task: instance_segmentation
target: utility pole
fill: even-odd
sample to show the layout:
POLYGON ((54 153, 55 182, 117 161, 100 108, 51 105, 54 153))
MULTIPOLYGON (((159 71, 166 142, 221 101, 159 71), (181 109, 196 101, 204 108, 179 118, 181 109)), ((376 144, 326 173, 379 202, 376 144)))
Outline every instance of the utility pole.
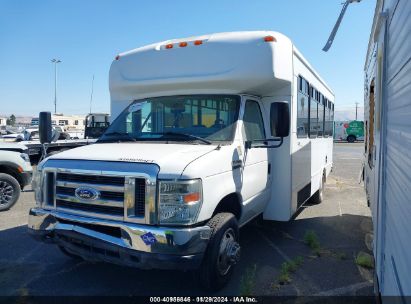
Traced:
POLYGON ((52 59, 51 62, 54 63, 54 70, 55 86, 54 103, 54 112, 56 115, 57 111, 57 64, 62 62, 58 59, 52 59))
POLYGON ((358 118, 357 120, 358 116, 357 118, 358 111, 358 107, 359 103, 358 102, 354 103, 356 104, 356 116, 355 114, 356 119, 355 119, 357 122, 358 118))
POLYGON ((90 104, 90 110, 89 112, 91 115, 92 111, 92 102, 93 96, 94 80, 94 75, 93 73, 91 88, 90 104))

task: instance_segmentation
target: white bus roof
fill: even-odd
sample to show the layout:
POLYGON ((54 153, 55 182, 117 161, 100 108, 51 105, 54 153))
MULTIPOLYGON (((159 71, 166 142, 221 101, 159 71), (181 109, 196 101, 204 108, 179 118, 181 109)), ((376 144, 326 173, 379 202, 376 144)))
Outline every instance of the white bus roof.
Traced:
POLYGON ((330 92, 329 88, 304 58, 294 47, 290 39, 278 32, 266 31, 250 31, 248 32, 236 32, 220 33, 170 40, 152 44, 119 54, 110 69, 110 89, 113 101, 122 101, 146 97, 170 95, 193 93, 204 94, 208 93, 231 94, 252 94, 262 96, 269 96, 277 89, 289 84, 293 79, 293 55, 295 54, 330 92), (274 37, 274 41, 264 41, 267 36, 274 37))

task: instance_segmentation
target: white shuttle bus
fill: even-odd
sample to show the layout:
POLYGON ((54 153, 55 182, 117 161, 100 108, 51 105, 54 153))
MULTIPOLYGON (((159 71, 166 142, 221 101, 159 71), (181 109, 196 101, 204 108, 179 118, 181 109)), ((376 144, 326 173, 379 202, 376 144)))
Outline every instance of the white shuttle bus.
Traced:
MULTIPOLYGON (((286 36, 276 32, 257 31, 214 34, 166 41, 146 46, 118 55, 110 68, 110 82, 112 123, 96 144, 74 149, 49 157, 39 164, 34 180, 37 206, 29 212, 29 232, 40 240, 54 241, 68 256, 79 256, 87 260, 101 260, 143 268, 176 269, 180 270, 199 269, 200 282, 208 289, 219 289, 227 282, 240 255, 239 228, 261 214, 265 220, 288 221, 309 198, 321 202, 325 182, 333 164, 333 122, 334 96, 332 91, 286 36)), ((42 141, 48 141, 46 132, 42 141)))

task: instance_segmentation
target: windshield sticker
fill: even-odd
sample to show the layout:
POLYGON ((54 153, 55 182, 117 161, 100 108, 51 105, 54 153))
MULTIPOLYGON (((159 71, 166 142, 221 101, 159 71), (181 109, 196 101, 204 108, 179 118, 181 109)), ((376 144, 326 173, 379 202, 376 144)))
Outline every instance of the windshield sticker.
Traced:
POLYGON ((141 110, 144 105, 147 104, 147 101, 143 101, 145 102, 136 103, 131 105, 130 106, 128 110, 129 113, 131 113, 141 110))
POLYGON ((157 241, 154 235, 150 232, 146 233, 140 236, 144 243, 148 246, 149 246, 157 242, 157 241))

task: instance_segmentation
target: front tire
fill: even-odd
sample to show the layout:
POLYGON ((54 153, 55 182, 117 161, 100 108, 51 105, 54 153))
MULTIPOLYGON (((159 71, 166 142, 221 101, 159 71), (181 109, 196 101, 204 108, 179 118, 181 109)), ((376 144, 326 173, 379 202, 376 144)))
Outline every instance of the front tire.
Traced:
POLYGON ((225 286, 229 280, 232 274, 234 266, 239 260, 240 257, 239 234, 238 222, 234 215, 230 213, 218 213, 206 224, 212 229, 212 233, 210 239, 199 273, 200 283, 205 289, 215 291, 219 290, 225 286))
POLYGON ((347 138, 347 142, 350 143, 354 143, 356 141, 356 137, 352 135, 349 135, 347 138))
POLYGON ((2 173, 0 173, 0 211, 8 210, 10 208, 16 203, 19 198, 21 191, 20 185, 19 184, 17 180, 12 176, 8 174, 2 173))

